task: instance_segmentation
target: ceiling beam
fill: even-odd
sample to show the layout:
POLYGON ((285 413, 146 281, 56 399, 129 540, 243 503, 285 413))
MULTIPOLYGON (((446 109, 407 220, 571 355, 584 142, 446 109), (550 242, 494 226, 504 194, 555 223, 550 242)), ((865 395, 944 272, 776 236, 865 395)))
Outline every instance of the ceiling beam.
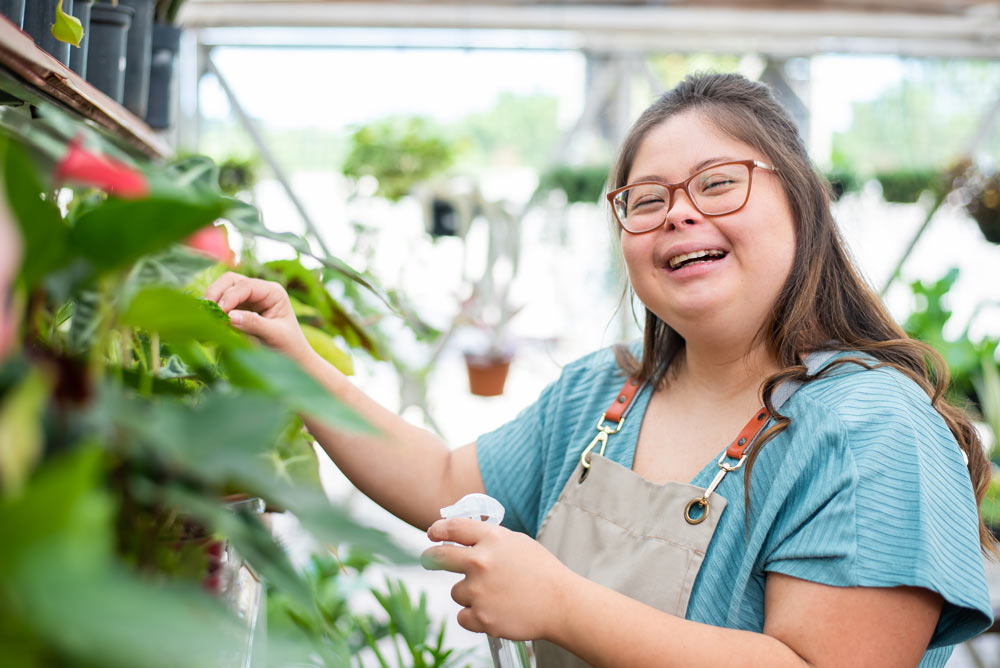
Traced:
MULTIPOLYGON (((297 2, 279 1, 189 0, 183 7, 179 20, 185 27, 332 27, 463 30, 465 46, 475 47, 476 31, 503 30, 548 32, 553 36, 549 48, 584 48, 614 50, 666 51, 762 52, 788 56, 830 52, 895 54, 913 56, 1000 58, 1000 17, 979 14, 931 15, 912 13, 869 13, 865 12, 632 6, 558 5, 491 5, 426 2, 297 2)), ((437 45, 441 38, 428 35, 426 47, 437 45)), ((533 42, 535 48, 545 47, 536 36, 533 42)))

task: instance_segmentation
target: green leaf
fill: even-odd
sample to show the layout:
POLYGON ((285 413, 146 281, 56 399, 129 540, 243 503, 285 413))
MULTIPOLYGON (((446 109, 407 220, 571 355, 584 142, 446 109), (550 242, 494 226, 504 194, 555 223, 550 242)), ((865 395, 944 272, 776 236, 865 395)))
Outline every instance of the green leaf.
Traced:
POLYGON ((24 256, 19 277, 26 287, 31 288, 47 274, 67 264, 72 257, 68 244, 69 229, 64 223, 57 207, 50 201, 42 197, 43 189, 36 175, 35 166, 18 143, 4 139, 0 141, 0 149, 3 153, 3 184, 11 210, 19 225, 24 244, 24 256))
POLYGON ((37 369, 32 369, 20 384, 7 393, 4 401, 0 405, 0 491, 9 495, 18 495, 31 470, 41 455, 43 437, 42 418, 49 392, 49 383, 37 369))
POLYGON ((193 297, 164 286, 147 287, 135 295, 119 320, 123 324, 159 333, 164 342, 182 344, 192 341, 208 341, 217 343, 225 347, 244 347, 250 344, 228 325, 228 318, 214 302, 193 297))
MULTIPOLYGON (((166 285, 178 288, 185 288, 203 272, 215 266, 215 261, 199 253, 194 252, 181 245, 176 245, 163 252, 155 255, 141 258, 132 274, 132 281, 136 286, 159 285, 166 285)), ((203 296, 202 291, 194 296, 203 296)))
POLYGON ((79 19, 71 15, 65 13, 62 8, 63 0, 59 0, 56 10, 55 21, 51 28, 51 33, 57 40, 68 43, 78 48, 83 37, 84 32, 82 24, 79 19))
POLYGON ((203 392, 196 403, 162 397, 155 403, 124 394, 110 386, 102 392, 100 402, 101 419, 112 425, 117 439, 126 448, 147 447, 177 470, 220 487, 228 483, 243 484, 266 497, 278 493, 284 488, 271 483, 277 478, 271 466, 272 448, 292 416, 288 410, 268 397, 257 394, 226 394, 216 391, 203 392))
POLYGON ((332 337, 317 328, 304 324, 299 324, 306 339, 315 352, 345 375, 352 376, 354 371, 352 359, 349 354, 338 347, 332 337))
POLYGON ((255 515, 235 512, 178 487, 167 490, 167 502, 207 524, 230 540, 238 553, 252 565, 263 577, 308 609, 312 607, 312 596, 308 584, 295 570, 284 551, 255 515))
POLYGON ((271 231, 263 225, 259 210, 252 205, 235 198, 226 198, 230 205, 224 216, 229 221, 240 231, 246 234, 281 241, 301 253, 317 260, 327 267, 362 285, 390 308, 394 308, 388 296, 369 279, 338 258, 330 255, 314 253, 306 240, 299 236, 291 233, 279 233, 271 231))
POLYGON ((81 215, 70 236, 72 247, 89 259, 99 270, 108 270, 127 265, 145 255, 164 249, 171 244, 183 240, 199 229, 213 222, 222 215, 226 207, 220 198, 210 196, 182 198, 155 195, 141 200, 125 200, 109 199, 100 206, 81 215))
POLYGON ((222 357, 222 364, 228 371, 232 382, 237 385, 262 391, 293 410, 337 429, 373 434, 376 430, 356 413, 330 394, 327 390, 292 361, 283 355, 270 349, 253 347, 227 350, 222 357))
POLYGON ((66 541, 71 535, 78 544, 74 557, 80 563, 106 562, 111 556, 110 501, 94 491, 101 477, 101 451, 94 447, 82 447, 70 454, 50 459, 38 470, 21 495, 0 500, 0 536, 3 536, 4 547, 0 552, 0 582, 7 578, 16 565, 30 550, 61 535, 66 541))
POLYGON ((219 168, 211 158, 201 155, 192 155, 176 160, 165 168, 165 175, 169 177, 175 187, 194 187, 209 192, 219 194, 221 191, 218 184, 219 168))
POLYGON ((116 668, 174 668, 178 666, 197 668, 226 665, 239 665, 238 660, 247 644, 246 628, 234 619, 221 603, 190 587, 157 585, 117 568, 95 568, 79 562, 70 545, 54 542, 35 553, 17 569, 11 588, 31 624, 48 643, 76 661, 71 663, 116 668))

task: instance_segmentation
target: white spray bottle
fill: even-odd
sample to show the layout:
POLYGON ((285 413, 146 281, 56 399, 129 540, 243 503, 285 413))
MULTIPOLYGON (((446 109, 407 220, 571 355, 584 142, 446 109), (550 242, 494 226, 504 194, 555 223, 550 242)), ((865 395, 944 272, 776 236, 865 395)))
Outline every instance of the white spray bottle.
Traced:
MULTIPOLYGON (((478 493, 473 493, 465 496, 455 504, 441 509, 441 516, 446 519, 460 517, 480 520, 490 524, 498 525, 502 521, 505 511, 504 507, 498 501, 487 495, 478 493)), ((530 661, 525 643, 506 639, 487 636, 495 668, 530 668, 530 661)))

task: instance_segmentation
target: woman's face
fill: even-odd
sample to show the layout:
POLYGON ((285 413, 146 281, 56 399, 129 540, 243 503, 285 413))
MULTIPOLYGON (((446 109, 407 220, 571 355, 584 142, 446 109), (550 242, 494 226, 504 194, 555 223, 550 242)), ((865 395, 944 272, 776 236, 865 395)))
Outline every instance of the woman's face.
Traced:
MULTIPOLYGON (((795 253, 795 228, 789 204, 776 174, 758 167, 752 171, 752 186, 745 207, 728 215, 708 216, 696 210, 684 190, 676 190, 663 226, 643 234, 621 233, 621 245, 632 288, 644 305, 691 343, 700 336, 718 340, 753 337, 769 312, 790 271, 795 253), (715 251, 711 257, 678 265, 678 257, 700 251, 715 251)), ((650 130, 639 146, 626 183, 653 179, 667 184, 678 183, 711 164, 734 160, 754 159, 770 165, 768 157, 720 131, 706 116, 696 111, 687 111, 672 117, 650 130)))

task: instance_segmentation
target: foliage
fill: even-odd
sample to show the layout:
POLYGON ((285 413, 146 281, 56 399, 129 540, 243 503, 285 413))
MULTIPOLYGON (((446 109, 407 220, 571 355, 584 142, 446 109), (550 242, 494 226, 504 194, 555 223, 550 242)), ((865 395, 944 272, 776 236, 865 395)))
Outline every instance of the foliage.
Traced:
POLYGON ((937 195, 946 193, 950 185, 950 179, 947 174, 943 174, 937 170, 924 168, 903 168, 878 172, 875 176, 882 188, 883 197, 887 202, 908 203, 916 202, 922 192, 928 190, 937 195))
POLYGON ((257 171, 258 167, 256 159, 242 159, 230 156, 219 164, 219 172, 218 183, 223 194, 234 196, 241 192, 252 190, 257 180, 257 171))
POLYGON ((569 203, 583 202, 594 203, 598 201, 605 189, 609 173, 609 165, 574 166, 566 165, 557 165, 543 173, 539 181, 538 191, 545 192, 555 189, 559 189, 566 193, 567 199, 569 203))
POLYGON ((413 186, 450 166, 455 158, 456 147, 427 119, 420 117, 404 118, 386 118, 358 128, 351 136, 351 147, 342 167, 343 174, 351 177, 374 176, 378 183, 377 194, 395 202, 407 194, 413 186))
POLYGON ((543 170, 550 162, 560 135, 558 124, 558 100, 552 96, 538 93, 523 95, 502 91, 493 107, 485 111, 469 114, 457 124, 461 135, 467 142, 468 150, 463 155, 463 162, 472 165, 524 165, 543 170))
POLYGON ((184 4, 185 0, 154 0, 154 17, 156 22, 172 24, 176 23, 176 19, 182 5, 184 4))
POLYGON ((54 22, 51 27, 51 33, 57 40, 68 43, 78 48, 84 32, 82 24, 78 18, 66 13, 63 9, 63 0, 59 0, 56 9, 56 13, 54 18, 54 22))
POLYGON ((442 621, 435 624, 428 614, 425 594, 421 594, 416 601, 401 582, 385 579, 383 591, 366 583, 367 570, 373 561, 371 555, 361 551, 352 551, 343 562, 333 555, 312 555, 304 574, 318 598, 323 615, 321 619, 309 618, 303 615, 295 600, 277 589, 268 597, 268 618, 273 621, 273 627, 288 633, 296 631, 321 639, 319 645, 326 665, 351 665, 352 657, 359 668, 365 665, 362 658, 367 651, 381 667, 394 665, 418 668, 446 668, 462 665, 464 654, 443 647, 445 625, 442 621), (361 598, 370 607, 369 595, 385 614, 352 612, 352 601, 361 598))
MULTIPOLYGON (((201 296, 206 285, 226 268, 184 246, 190 234, 222 217, 244 234, 276 237, 309 251, 304 239, 268 232, 250 206, 221 194, 214 165, 202 158, 189 158, 167 165, 121 165, 148 180, 150 195, 127 201, 81 186, 66 207, 48 178, 58 157, 29 131, 17 140, 0 137, 0 182, 25 246, 14 303, 23 305, 21 351, 0 364, 0 561, 0 655, 8 666, 211 666, 235 664, 247 646, 247 620, 238 621, 223 597, 233 593, 220 577, 220 554, 239 555, 262 578, 294 604, 299 618, 322 629, 326 612, 321 594, 294 566, 254 511, 226 500, 232 494, 250 495, 294 514, 320 545, 350 545, 395 561, 413 559, 380 532, 356 523, 341 507, 332 506, 321 488, 312 443, 298 416, 307 415, 343 430, 367 430, 367 425, 288 359, 251 341, 230 327, 225 312, 201 296)), ((376 349, 364 330, 325 290, 318 274, 362 277, 334 257, 320 257, 322 270, 307 270, 295 260, 282 266, 308 288, 296 293, 314 326, 328 337, 334 332, 350 345, 376 349)), ((343 658, 325 653, 321 634, 268 634, 268 660, 280 665, 326 657, 325 665, 344 665, 343 658)), ((89 145, 104 146, 85 126, 77 128, 89 145)), ((56 121, 44 134, 70 129, 56 121)))
MULTIPOLYGON (((991 61, 913 59, 902 61, 903 75, 898 84, 889 87, 873 99, 855 103, 852 108, 852 121, 849 129, 833 136, 832 157, 833 168, 856 170, 865 175, 900 169, 946 169, 966 148, 987 109, 992 105, 1000 79, 1000 68, 991 61)), ((995 133, 975 149, 985 155, 997 155, 1000 151, 1000 137, 995 133)))

